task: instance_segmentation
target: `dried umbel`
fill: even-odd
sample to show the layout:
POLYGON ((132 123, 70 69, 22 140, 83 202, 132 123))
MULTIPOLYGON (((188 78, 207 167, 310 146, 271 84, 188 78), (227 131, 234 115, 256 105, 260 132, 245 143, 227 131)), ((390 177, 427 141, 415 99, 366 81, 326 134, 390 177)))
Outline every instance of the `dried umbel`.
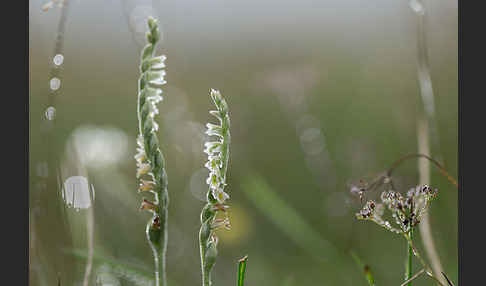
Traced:
POLYGON ((215 263, 217 252, 217 246, 218 240, 213 230, 223 227, 229 229, 230 223, 228 218, 222 219, 216 219, 217 212, 222 212, 226 214, 228 207, 225 203, 229 196, 225 191, 226 183, 226 175, 229 159, 230 131, 229 133, 230 123, 228 105, 218 90, 211 89, 210 96, 217 109, 209 112, 219 120, 218 124, 214 124, 208 123, 206 134, 217 138, 213 141, 205 143, 205 148, 204 152, 208 154, 208 161, 205 165, 210 171, 209 175, 206 181, 209 187, 207 195, 207 203, 204 207, 201 213, 201 227, 199 235, 202 277, 202 285, 207 286, 211 285, 211 271, 215 263))
POLYGON ((397 233, 409 233, 413 228, 419 224, 421 218, 427 210, 430 203, 437 195, 437 189, 433 189, 427 185, 422 185, 408 191, 405 197, 401 194, 392 190, 388 191, 384 191, 381 195, 381 199, 382 203, 378 204, 372 200, 368 201, 365 205, 356 215, 357 218, 361 220, 369 220, 374 222, 388 230, 397 233), (391 215, 395 220, 396 227, 392 227, 391 223, 383 218, 385 208, 391 212, 391 215))
POLYGON ((350 192, 359 196, 362 200, 365 193, 376 191, 379 189, 384 190, 381 194, 381 204, 371 200, 366 202, 364 206, 355 216, 360 220, 369 220, 374 222, 386 229, 400 235, 406 239, 408 252, 405 275, 405 281, 402 285, 411 285, 411 281, 423 273, 436 281, 438 285, 443 285, 439 278, 433 274, 430 268, 414 246, 413 238, 416 226, 419 225, 427 211, 431 201, 437 197, 438 191, 425 184, 411 189, 404 195, 396 191, 393 183, 392 176, 393 171, 404 162, 413 158, 420 158, 425 159, 434 164, 447 179, 454 185, 458 187, 456 180, 451 176, 447 172, 438 162, 429 156, 420 153, 406 155, 394 162, 390 168, 369 182, 361 180, 356 184, 350 185, 350 192), (416 256, 424 268, 412 276, 412 257, 416 256), (387 217, 393 218, 394 222, 393 226, 384 216, 387 209, 387 217))
POLYGON ((139 134, 137 138, 137 152, 135 156, 137 167, 136 177, 140 180, 139 192, 149 193, 153 194, 154 201, 143 199, 140 209, 152 212, 152 217, 149 221, 146 228, 146 236, 153 251, 155 264, 155 285, 166 285, 165 256, 167 245, 167 218, 168 204, 167 175, 165 169, 165 162, 157 137, 158 126, 154 118, 159 113, 157 105, 162 99, 162 91, 160 87, 165 84, 165 56, 154 56, 155 46, 159 39, 159 33, 157 21, 150 17, 147 22, 149 30, 146 35, 148 43, 142 51, 140 67, 140 76, 138 90, 138 105, 137 109, 139 128, 139 134))

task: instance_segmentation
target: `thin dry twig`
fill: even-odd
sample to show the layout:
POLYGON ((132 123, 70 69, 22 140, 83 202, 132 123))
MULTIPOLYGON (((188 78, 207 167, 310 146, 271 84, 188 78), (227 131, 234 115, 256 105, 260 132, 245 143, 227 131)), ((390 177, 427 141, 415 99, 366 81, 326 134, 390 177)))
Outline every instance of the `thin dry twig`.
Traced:
POLYGON ((390 177, 392 173, 400 164, 409 159, 416 158, 424 158, 428 160, 435 165, 446 178, 454 185, 458 188, 458 186, 457 182, 453 177, 448 174, 444 167, 441 166, 440 163, 435 160, 429 156, 428 156, 424 154, 417 153, 413 153, 404 156, 393 163, 391 167, 388 170, 386 174, 389 178, 390 177))
POLYGON ((403 282, 400 286, 404 286, 408 283, 412 281, 422 274, 425 270, 425 268, 424 268, 418 272, 409 279, 403 282))

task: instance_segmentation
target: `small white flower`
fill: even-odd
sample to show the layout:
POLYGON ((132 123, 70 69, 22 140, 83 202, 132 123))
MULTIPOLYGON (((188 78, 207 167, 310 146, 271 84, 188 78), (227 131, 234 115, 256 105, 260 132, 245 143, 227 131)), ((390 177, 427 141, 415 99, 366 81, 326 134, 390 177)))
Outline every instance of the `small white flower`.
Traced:
POLYGON ((137 138, 137 146, 136 150, 137 152, 135 156, 134 157, 137 163, 137 167, 138 166, 143 163, 143 161, 147 158, 146 153, 144 147, 143 137, 140 134, 137 138))
POLYGON ((221 178, 217 173, 213 172, 211 172, 208 177, 206 181, 206 182, 209 186, 213 190, 218 188, 220 186, 221 182, 221 178))
POLYGON ((221 152, 222 150, 222 143, 220 142, 207 142, 204 144, 205 148, 204 152, 209 155, 211 155, 217 152, 221 152))
POLYGON ((223 137, 223 130, 221 126, 209 123, 206 124, 207 128, 206 134, 210 136, 216 136, 223 137))
POLYGON ((159 93, 158 93, 154 95, 148 96, 147 99, 148 100, 152 102, 152 104, 156 104, 163 100, 163 97, 159 94, 163 93, 161 92, 159 93))
POLYGON ((221 122, 222 119, 221 116, 220 112, 216 110, 212 110, 210 111, 209 112, 209 113, 217 118, 221 122))
POLYGON ((137 175, 136 173, 137 178, 139 178, 144 175, 150 172, 151 171, 151 167, 150 164, 146 163, 140 163, 137 169, 137 175))
POLYGON ((157 124, 154 120, 152 127, 152 130, 150 131, 154 132, 158 131, 159 127, 158 122, 157 124))
POLYGON ((212 89, 210 91, 210 95, 213 100, 215 104, 218 108, 219 110, 219 106, 222 100, 222 98, 221 94, 218 90, 212 89))
POLYGON ((213 197, 217 199, 220 204, 223 204, 228 198, 229 200, 229 195, 221 189, 217 188, 219 189, 212 189, 212 191, 213 197))
POLYGON ((221 167, 221 161, 217 157, 213 159, 210 159, 207 163, 206 161, 205 167, 209 169, 211 171, 219 171, 221 167))
POLYGON ((154 189, 155 183, 156 182, 150 181, 149 181, 141 179, 141 182, 139 187, 139 191, 152 191, 154 189))
POLYGON ((167 82, 162 78, 156 78, 158 79, 154 79, 150 81, 149 82, 149 83, 155 86, 159 87, 166 84, 167 82))
POLYGON ((142 135, 140 133, 139 136, 137 138, 137 144, 140 148, 144 148, 144 140, 142 135))
POLYGON ((146 155, 143 149, 141 149, 137 148, 137 153, 134 157, 138 164, 140 164, 146 159, 146 155))
POLYGON ((150 60, 150 65, 152 70, 157 70, 165 68, 165 64, 166 56, 164 55, 160 55, 162 56, 155 57, 150 60))

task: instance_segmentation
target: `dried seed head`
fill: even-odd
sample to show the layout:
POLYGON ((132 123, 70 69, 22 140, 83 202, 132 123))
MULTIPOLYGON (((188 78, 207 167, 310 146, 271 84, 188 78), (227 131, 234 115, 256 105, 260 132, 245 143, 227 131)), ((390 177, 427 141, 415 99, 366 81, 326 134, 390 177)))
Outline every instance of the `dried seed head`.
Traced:
POLYGON ((155 182, 151 181, 149 181, 141 179, 140 182, 141 182, 139 186, 139 190, 140 192, 147 191, 153 191, 155 186, 155 182))
POLYGON ((382 192, 381 197, 383 204, 377 204, 373 201, 368 201, 364 207, 356 215, 358 219, 370 220, 395 233, 407 233, 420 222, 421 217, 427 210, 431 200, 436 197, 438 191, 431 188, 427 185, 422 185, 408 191, 406 197, 404 197, 399 193, 391 190, 382 192), (391 212, 391 216, 395 219, 396 224, 399 229, 393 228, 389 222, 382 219, 382 216, 384 212, 384 205, 391 212))
POLYGON ((367 202, 365 205, 356 215, 358 219, 369 219, 373 217, 376 213, 376 204, 374 201, 370 200, 371 201, 367 201, 367 202))
POLYGON ((154 216, 153 220, 152 221, 152 228, 156 229, 160 229, 161 223, 160 225, 160 220, 159 216, 154 216))
POLYGON ((212 205, 211 209, 214 211, 221 211, 226 212, 227 209, 229 209, 229 206, 218 203, 217 203, 213 205, 212 205))
POLYGON ((145 199, 144 198, 141 204, 140 209, 141 210, 147 210, 153 212, 157 212, 158 207, 157 206, 156 204, 152 202, 145 199))
POLYGON ((222 227, 223 227, 228 230, 232 229, 231 228, 230 222, 228 218, 224 218, 226 219, 215 219, 211 226, 212 229, 218 229, 222 227))
POLYGON ((148 174, 151 170, 151 165, 148 163, 143 163, 139 165, 137 169, 137 178, 139 178, 144 175, 148 174))

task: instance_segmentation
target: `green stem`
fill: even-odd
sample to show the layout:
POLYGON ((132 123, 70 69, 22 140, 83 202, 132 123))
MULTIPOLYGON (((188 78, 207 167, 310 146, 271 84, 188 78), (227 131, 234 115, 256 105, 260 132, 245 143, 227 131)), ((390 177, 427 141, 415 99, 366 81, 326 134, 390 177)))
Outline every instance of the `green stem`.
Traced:
POLYGON ((246 256, 239 260, 238 269, 238 280, 237 285, 240 286, 244 286, 244 281, 245 277, 246 267, 248 256, 246 256))
MULTIPOLYGON (((208 245, 211 238, 212 233, 211 229, 211 225, 214 220, 216 213, 211 210, 211 205, 209 202, 203 209, 201 216, 202 224, 199 234, 200 250, 202 281, 203 286, 211 286, 211 271, 214 261, 207 262, 207 257, 208 259, 207 253, 208 249, 210 251, 215 249, 210 250, 208 245), (209 215, 204 221, 203 219, 205 218, 205 214, 209 215)), ((215 258, 212 254, 210 260, 212 260, 215 258)))
MULTIPOLYGON (((413 250, 412 246, 407 241, 408 251, 408 261, 406 269, 406 280, 407 280, 411 279, 412 275, 412 266, 413 250)), ((411 228, 409 234, 411 241, 413 238, 413 228, 411 228)), ((410 286, 412 285, 411 280, 408 284, 408 286, 410 286)))
POLYGON ((439 285, 444 286, 442 282, 436 277, 432 274, 432 272, 430 268, 425 262, 415 247, 414 248, 413 242, 410 236, 411 235, 409 235, 405 233, 404 236, 407 240, 410 248, 412 249, 412 253, 417 257, 424 268, 427 275, 428 276, 437 282, 439 285))

